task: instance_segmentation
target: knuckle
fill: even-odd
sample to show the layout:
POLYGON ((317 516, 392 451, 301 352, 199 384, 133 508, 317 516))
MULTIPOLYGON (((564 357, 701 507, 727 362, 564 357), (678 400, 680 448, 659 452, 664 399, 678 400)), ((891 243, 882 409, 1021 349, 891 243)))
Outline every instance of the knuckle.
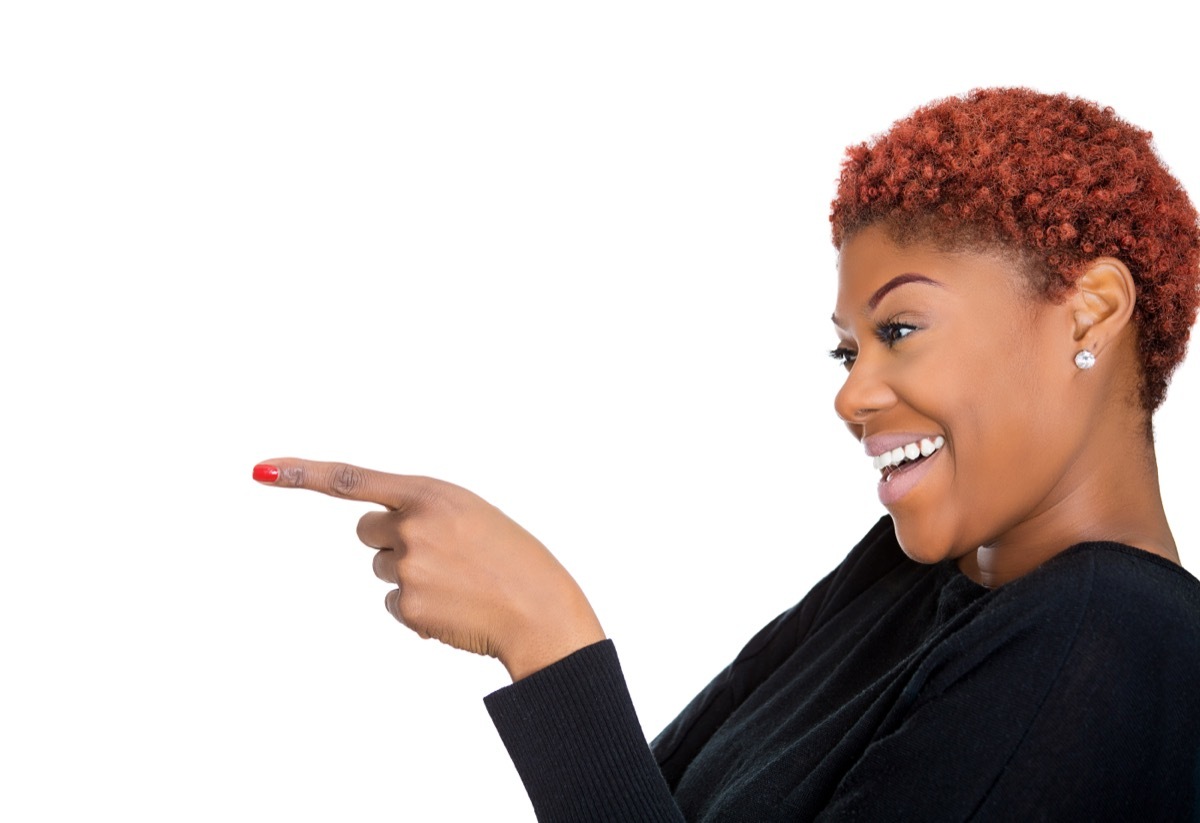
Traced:
POLYGON ((365 544, 370 545, 370 538, 373 533, 371 526, 373 519, 374 512, 369 512, 361 517, 358 522, 356 528, 356 535, 359 540, 365 544))
POLYGON ((394 613, 398 620, 406 626, 415 630, 422 625, 424 611, 420 603, 420 599, 413 596, 412 591, 402 597, 398 597, 394 600, 395 606, 394 613))
POLYGON ((304 487, 306 478, 305 466, 289 466, 281 469, 279 479, 276 484, 291 487, 304 487))
POLYGON ((405 548, 405 520, 394 512, 383 512, 373 511, 365 514, 359 519, 356 530, 358 539, 367 546, 377 549, 389 549, 400 551, 405 548))
POLYGON ((447 493, 451 487, 449 484, 434 478, 420 476, 412 478, 415 482, 412 497, 415 504, 420 508, 432 508, 440 505, 444 506, 453 502, 452 496, 447 493))
POLYGON ((376 577, 386 582, 398 583, 398 576, 396 568, 396 557, 394 552, 389 550, 381 550, 376 553, 372 562, 372 568, 376 577))
POLYGON ((399 608, 400 592, 398 588, 389 591, 385 596, 385 609, 399 622, 404 622, 401 617, 399 608))
POLYGON ((350 496, 361 490, 364 484, 364 476, 362 470, 347 464, 334 464, 330 474, 330 486, 332 491, 339 496, 350 496))

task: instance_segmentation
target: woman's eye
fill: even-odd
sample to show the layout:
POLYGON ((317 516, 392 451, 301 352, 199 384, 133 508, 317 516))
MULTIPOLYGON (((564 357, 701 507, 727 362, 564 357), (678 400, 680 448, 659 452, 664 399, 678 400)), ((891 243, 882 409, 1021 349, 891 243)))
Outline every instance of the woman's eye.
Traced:
POLYGON ((890 347, 900 340, 907 336, 912 332, 916 330, 916 327, 908 324, 893 322, 888 322, 881 325, 877 328, 876 335, 881 342, 890 347))
POLYGON ((838 347, 829 352, 830 357, 841 363, 848 369, 852 366, 857 355, 856 352, 845 347, 838 347))
MULTIPOLYGON (((889 349, 918 328, 910 324, 893 321, 888 321, 877 326, 875 333, 877 338, 889 349)), ((858 352, 845 346, 839 346, 829 352, 830 357, 839 362, 848 370, 856 363, 858 352)))

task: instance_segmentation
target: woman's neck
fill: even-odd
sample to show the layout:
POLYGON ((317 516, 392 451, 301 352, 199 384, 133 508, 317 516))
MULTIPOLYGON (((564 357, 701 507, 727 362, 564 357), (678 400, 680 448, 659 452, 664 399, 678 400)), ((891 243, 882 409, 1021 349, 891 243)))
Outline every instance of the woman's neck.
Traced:
POLYGON ((992 589, 1028 573, 1071 546, 1082 542, 1111 541, 1123 543, 1179 563, 1177 550, 1162 503, 1155 450, 1143 420, 1132 421, 1112 415, 1111 424, 1093 430, 1089 445, 1039 511, 995 540, 959 558, 958 566, 970 579, 992 589))

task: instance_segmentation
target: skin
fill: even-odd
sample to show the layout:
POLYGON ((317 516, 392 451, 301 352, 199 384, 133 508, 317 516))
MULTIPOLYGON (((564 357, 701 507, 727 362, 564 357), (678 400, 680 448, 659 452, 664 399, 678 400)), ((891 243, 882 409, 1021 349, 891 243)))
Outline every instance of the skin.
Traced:
POLYGON ((955 557, 963 572, 980 584, 994 588, 1021 576, 1077 542, 1115 539, 1179 563, 1162 505, 1148 417, 1137 401, 1138 363, 1132 313, 1136 292, 1127 266, 1111 257, 1092 260, 1065 301, 1052 303, 1034 294, 1020 263, 999 251, 945 252, 926 244, 897 245, 883 227, 871 225, 843 244, 839 261, 839 290, 834 319, 840 348, 849 353, 847 380, 835 398, 835 409, 855 438, 898 432, 943 436, 946 442, 916 486, 889 506, 902 548, 914 559, 928 564, 955 557), (1096 365, 1086 372, 1074 366, 1075 353, 1086 348, 1096 355, 1096 365), (871 305, 879 290, 904 274, 930 279, 906 278, 871 305))
POLYGON ((541 542, 491 504, 462 487, 433 478, 390 474, 343 464, 280 457, 266 462, 279 470, 274 486, 314 490, 334 497, 382 505, 386 510, 368 512, 358 522, 357 535, 366 546, 377 549, 372 566, 377 578, 396 586, 385 597, 385 606, 394 618, 424 638, 435 638, 453 647, 499 659, 515 682, 584 647, 606 638, 597 617, 577 583, 541 542))
MULTIPOLYGON (((867 227, 843 244, 839 265, 839 291, 834 318, 841 349, 849 354, 847 380, 835 399, 836 411, 856 438, 901 432, 946 439, 917 485, 889 506, 902 548, 917 561, 931 563, 953 558, 966 575, 985 586, 996 587, 1021 576, 1077 542, 1114 539, 1179 563, 1162 506, 1147 413, 1137 404, 1139 368, 1131 316, 1136 294, 1130 271, 1117 259, 1093 260, 1068 298, 1055 304, 1032 295, 1019 263, 994 251, 948 253, 924 244, 896 245, 880 227, 867 227), (1072 359, 1084 347, 1097 356, 1095 368, 1081 372, 1072 359), (880 338, 880 327, 890 323, 887 343, 880 338)), ((391 615, 421 636, 501 660, 515 682, 606 636, 580 587, 543 544, 495 507, 463 488, 432 478, 389 474, 343 464, 279 458, 265 461, 279 470, 271 485, 305 489, 385 507, 360 518, 357 536, 376 551, 372 570, 393 587, 384 601, 391 615)))

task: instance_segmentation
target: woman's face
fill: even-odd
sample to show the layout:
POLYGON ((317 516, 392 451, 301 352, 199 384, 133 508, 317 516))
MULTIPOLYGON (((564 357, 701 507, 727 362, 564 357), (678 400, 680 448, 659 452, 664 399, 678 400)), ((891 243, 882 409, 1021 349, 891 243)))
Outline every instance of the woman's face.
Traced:
POLYGON ((1059 518, 1074 481, 1071 470, 1085 444, 1086 417, 1072 416, 1070 389, 1078 371, 1074 365, 1073 321, 1069 307, 1034 298, 1018 265, 997 254, 966 252, 945 253, 926 245, 897 246, 880 227, 869 227, 843 245, 839 263, 839 289, 834 321, 839 340, 837 353, 847 361, 848 376, 834 403, 838 414, 865 447, 864 470, 875 470, 881 501, 893 516, 899 540, 908 555, 923 563, 961 556, 981 546, 1001 546, 1016 532, 1024 537, 1059 518))

